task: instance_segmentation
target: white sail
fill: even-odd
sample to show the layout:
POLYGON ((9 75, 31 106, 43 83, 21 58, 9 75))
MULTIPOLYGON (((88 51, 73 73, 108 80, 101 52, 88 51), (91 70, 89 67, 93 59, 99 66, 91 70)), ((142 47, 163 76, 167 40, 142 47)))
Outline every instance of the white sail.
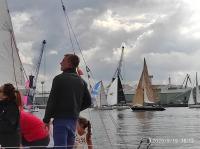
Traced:
POLYGON ((91 92, 91 95, 94 100, 93 103, 95 108, 96 107, 102 107, 104 105, 108 105, 106 97, 105 89, 103 85, 103 82, 102 81, 98 81, 100 82, 96 83, 91 92))
POLYGON ((151 82, 149 78, 149 76, 147 66, 145 58, 144 60, 144 64, 142 73, 140 77, 140 78, 136 91, 136 93, 133 99, 133 106, 139 106, 137 105, 142 106, 140 105, 144 106, 145 103, 149 103, 154 104, 155 102, 155 98, 151 82))
POLYGON ((91 94, 93 100, 92 101, 92 102, 94 106, 95 107, 99 107, 100 105, 100 100, 99 95, 100 93, 101 81, 97 83, 96 83, 92 89, 91 94))
POLYGON ((193 96, 193 90, 192 88, 188 102, 188 105, 194 105, 195 104, 193 96))
POLYGON ((114 80, 109 88, 107 96, 107 99, 108 105, 116 105, 117 103, 117 92, 118 94, 117 90, 118 84, 118 80, 116 77, 115 80, 114 80))
POLYGON ((144 86, 144 102, 147 103, 153 103, 155 102, 151 102, 148 98, 146 88, 144 86))
POLYGON ((198 105, 200 102, 200 98, 199 87, 198 82, 197 71, 196 74, 196 101, 198 105))
POLYGON ((108 105, 108 103, 106 97, 105 89, 102 81, 101 82, 100 97, 99 95, 100 99, 100 106, 104 105, 108 105))
POLYGON ((6 0, 0 0, 0 85, 1 85, 5 83, 11 83, 16 86, 21 88, 23 86, 25 81, 24 77, 22 64, 20 60, 18 51, 15 40, 13 29, 9 12, 6 0))

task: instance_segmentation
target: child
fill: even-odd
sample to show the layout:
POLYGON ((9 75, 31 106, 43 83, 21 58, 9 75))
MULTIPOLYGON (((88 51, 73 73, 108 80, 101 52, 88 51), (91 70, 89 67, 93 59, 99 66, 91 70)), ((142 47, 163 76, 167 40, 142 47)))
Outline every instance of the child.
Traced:
POLYGON ((75 146, 75 149, 84 149, 87 143, 87 145, 88 149, 93 149, 92 143, 91 132, 91 127, 90 120, 89 122, 86 118, 80 117, 79 117, 76 130, 75 146))

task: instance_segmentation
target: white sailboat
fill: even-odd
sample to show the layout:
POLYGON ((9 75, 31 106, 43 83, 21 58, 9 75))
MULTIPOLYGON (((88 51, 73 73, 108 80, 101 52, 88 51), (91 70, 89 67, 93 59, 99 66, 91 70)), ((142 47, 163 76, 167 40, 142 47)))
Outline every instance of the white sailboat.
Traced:
POLYGON ((134 111, 141 111, 139 110, 148 111, 160 111, 165 110, 164 108, 158 105, 156 105, 156 102, 154 94, 152 87, 152 85, 149 76, 147 66, 145 59, 144 60, 144 64, 142 73, 136 90, 136 93, 133 99, 133 104, 131 109, 134 111))
POLYGON ((0 71, 0 85, 1 85, 5 83, 12 83, 13 85, 19 89, 23 89, 24 87, 25 81, 23 68, 19 55, 19 51, 16 44, 14 33, 12 25, 11 19, 8 8, 7 1, 5 0, 0 0, 0 71))
POLYGON ((120 109, 118 110, 127 109, 131 108, 127 105, 126 106, 126 101, 123 89, 119 75, 117 78, 115 78, 108 90, 107 97, 107 101, 109 106, 111 106, 115 109, 120 109))
POLYGON ((110 110, 113 108, 109 106, 108 105, 106 97, 105 89, 102 81, 99 81, 99 82, 95 84, 94 89, 93 87, 91 94, 93 99, 94 97, 95 101, 94 107, 100 110, 110 110))
POLYGON ((124 46, 122 46, 122 50, 119 62, 117 68, 115 72, 111 83, 109 89, 108 87, 107 98, 108 105, 114 107, 112 108, 121 109, 126 109, 130 108, 127 104, 126 106, 126 101, 122 85, 121 80, 122 79, 121 70, 123 60, 124 50, 124 46))
POLYGON ((196 73, 196 88, 195 86, 196 92, 196 98, 194 98, 193 91, 194 88, 192 89, 190 95, 188 103, 188 107, 191 108, 200 108, 200 98, 199 87, 198 82, 197 71, 196 73))
POLYGON ((109 105, 116 105, 117 103, 117 97, 118 99, 117 94, 118 87, 117 89, 118 84, 117 86, 118 82, 118 79, 116 78, 112 83, 108 90, 107 97, 108 106, 109 105))

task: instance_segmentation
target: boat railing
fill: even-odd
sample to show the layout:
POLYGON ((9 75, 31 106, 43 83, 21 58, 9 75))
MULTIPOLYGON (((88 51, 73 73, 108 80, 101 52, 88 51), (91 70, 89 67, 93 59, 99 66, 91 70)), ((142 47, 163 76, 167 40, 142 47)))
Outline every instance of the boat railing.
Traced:
POLYGON ((146 149, 149 149, 151 144, 151 139, 149 138, 141 138, 140 143, 137 148, 137 149, 141 149, 139 148, 143 145, 142 144, 146 145, 146 149))
MULTIPOLYGON (((45 146, 25 146, 21 147, 23 146, 18 147, 20 146, 12 147, 2 147, 0 144, 0 149, 6 149, 4 148, 9 149, 17 149, 15 148, 28 149, 35 148, 35 149, 39 148, 37 149, 44 148, 48 149, 59 148, 57 149, 62 148, 66 148, 71 146, 51 146, 53 145, 45 146)), ((117 149, 121 148, 119 149, 124 148, 122 149, 128 148, 126 149, 130 148, 133 149, 137 146, 133 145, 127 144, 126 145, 122 144, 112 144, 112 146, 108 146, 105 148, 110 149, 117 149)), ((102 146, 98 145, 95 145, 95 144, 91 146, 95 149, 102 149, 102 146)), ((142 141, 137 148, 138 149, 144 149, 144 148, 143 144, 144 145, 142 141)), ((146 144, 146 148, 145 149, 150 149, 150 147, 151 143, 147 143, 149 144, 146 144)))
MULTIPOLYGON (((66 148, 71 146, 53 146, 53 144, 51 143, 47 146, 25 146, 21 147, 23 146, 18 147, 20 146, 16 147, 5 147, 8 149, 12 149, 16 148, 27 149, 35 148, 35 149, 39 148, 37 149, 42 148, 66 148)), ((151 143, 151 139, 149 138, 141 138, 139 145, 138 144, 137 149, 150 149, 151 143)), ((109 144, 112 146, 107 146, 108 149, 110 148, 111 149, 125 148, 124 147, 127 149, 129 148, 134 149, 136 147, 136 143, 135 145, 131 144, 109 144)), ((91 145, 93 147, 91 148, 97 149, 101 149, 102 145, 101 148, 99 145, 95 144, 91 145)), ((1 146, 1 145, 0 143, 0 149, 5 149, 5 148, 1 146)))

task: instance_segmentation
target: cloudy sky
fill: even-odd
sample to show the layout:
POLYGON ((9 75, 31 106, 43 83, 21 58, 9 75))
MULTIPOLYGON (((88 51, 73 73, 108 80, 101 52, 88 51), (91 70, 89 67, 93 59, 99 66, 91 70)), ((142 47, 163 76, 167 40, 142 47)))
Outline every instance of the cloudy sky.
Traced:
MULTIPOLYGON (((199 59, 200 53, 200 0, 63 0, 68 15, 75 33, 77 36, 80 46, 83 50, 83 54, 87 64, 90 68, 93 74, 95 81, 102 80, 106 82, 110 81, 115 71, 120 56, 122 43, 125 43, 125 51, 123 63, 122 73, 125 83, 129 83, 133 86, 138 80, 142 70, 143 62, 143 58, 146 58, 147 63, 150 74, 154 75, 153 84, 167 84, 169 75, 173 84, 182 84, 187 73, 191 74, 192 81, 196 72, 200 72, 200 63, 199 59)), ((46 91, 50 89, 52 79, 55 75, 60 73, 60 68, 59 64, 65 53, 72 53, 72 48, 65 19, 60 0, 8 0, 9 9, 11 14, 15 34, 22 61, 26 70, 27 74, 33 73, 34 66, 39 54, 41 47, 41 43, 44 39, 48 42, 45 51, 45 58, 42 60, 41 71, 38 81, 45 80, 46 91)), ((77 54, 79 54, 78 45, 74 44, 77 54)), ((81 58, 81 68, 84 69, 83 61, 81 58)), ((76 41, 73 37, 72 42, 76 41)))

